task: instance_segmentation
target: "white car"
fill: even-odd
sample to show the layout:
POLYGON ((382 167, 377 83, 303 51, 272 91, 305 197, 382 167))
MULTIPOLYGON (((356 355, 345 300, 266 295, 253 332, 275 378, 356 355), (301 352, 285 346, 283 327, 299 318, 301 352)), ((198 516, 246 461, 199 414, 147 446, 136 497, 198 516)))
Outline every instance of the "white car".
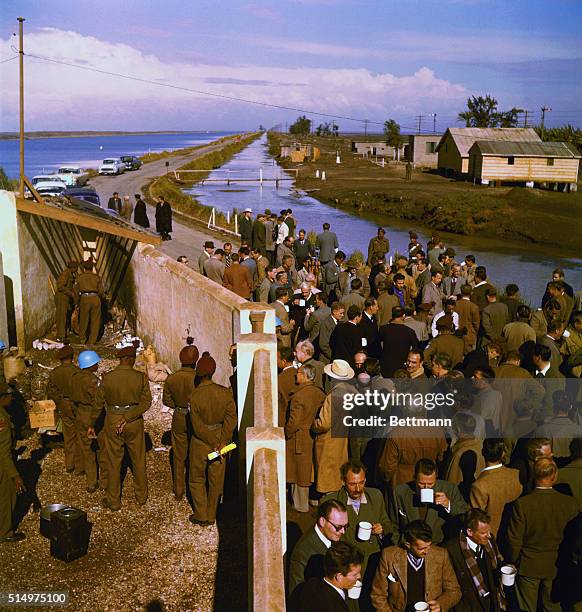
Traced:
POLYGON ((37 175, 32 178, 32 184, 36 187, 39 183, 54 182, 60 182, 66 186, 66 183, 62 176, 56 174, 51 175, 37 175))
POLYGON ((126 168, 125 164, 121 160, 120 158, 108 158, 103 160, 103 161, 99 168, 99 175, 114 174, 120 174, 125 172, 126 168))
POLYGON ((58 169, 58 173, 65 182, 68 187, 81 187, 87 184, 89 177, 81 168, 74 166, 63 166, 58 169))
POLYGON ((35 187, 36 190, 40 195, 53 197, 62 195, 67 187, 62 181, 46 181, 44 182, 39 182, 35 187))

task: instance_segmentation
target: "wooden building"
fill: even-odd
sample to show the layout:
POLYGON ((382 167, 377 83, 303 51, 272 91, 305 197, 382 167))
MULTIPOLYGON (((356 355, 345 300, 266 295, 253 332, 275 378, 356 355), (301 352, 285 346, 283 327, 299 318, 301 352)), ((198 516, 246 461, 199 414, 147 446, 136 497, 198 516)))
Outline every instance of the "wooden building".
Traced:
POLYGON ((533 128, 448 128, 435 149, 438 155, 438 167, 441 172, 448 176, 468 177, 469 169, 469 150, 477 140, 523 142, 542 142, 533 128))
POLYGON ((351 151, 355 153, 367 156, 372 156, 383 157, 387 159, 400 160, 405 158, 405 150, 408 143, 409 136, 402 136, 402 142, 400 147, 396 148, 387 144, 384 136, 375 138, 371 137, 360 140, 355 140, 351 141, 351 151))
POLYGON ((470 177, 482 183, 499 182, 523 182, 532 184, 551 184, 564 189, 576 190, 580 160, 581 156, 573 145, 562 142, 523 142, 478 140, 470 147, 468 172, 470 177))
POLYGON ((438 158, 437 147, 443 134, 419 134, 409 136, 409 142, 406 148, 406 159, 416 166, 421 166, 431 168, 436 168, 438 163, 438 158))

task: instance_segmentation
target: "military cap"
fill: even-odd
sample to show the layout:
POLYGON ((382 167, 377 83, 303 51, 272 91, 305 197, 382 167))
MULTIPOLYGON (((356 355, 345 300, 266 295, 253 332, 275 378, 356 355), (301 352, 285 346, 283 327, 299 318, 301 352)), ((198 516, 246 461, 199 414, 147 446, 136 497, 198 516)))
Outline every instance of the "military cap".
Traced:
POLYGON ((126 346, 119 349, 118 349, 116 354, 117 358, 121 359, 122 358, 135 358, 136 356, 136 348, 132 345, 130 346, 126 346))
POLYGON ((193 345, 188 345, 181 349, 179 356, 180 363, 184 365, 195 365, 199 358, 199 351, 197 347, 193 345))
POLYGON ((209 355, 203 355, 198 361, 196 367, 197 374, 202 377, 206 376, 210 376, 214 374, 216 370, 216 363, 214 359, 209 355))
POLYGON ((69 345, 64 345, 57 353, 57 357, 59 360, 63 360, 68 359, 73 357, 74 353, 74 352, 73 348, 69 345))

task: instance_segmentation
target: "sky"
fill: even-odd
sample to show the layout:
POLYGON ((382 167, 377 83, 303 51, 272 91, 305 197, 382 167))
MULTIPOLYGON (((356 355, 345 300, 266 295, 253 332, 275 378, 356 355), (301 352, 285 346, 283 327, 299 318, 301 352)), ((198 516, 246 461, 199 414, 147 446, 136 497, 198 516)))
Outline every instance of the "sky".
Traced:
POLYGON ((380 131, 385 120, 396 119, 405 134, 420 127, 423 132, 455 126, 469 96, 490 94, 498 100, 501 111, 516 107, 528 110, 528 124, 540 122, 542 106, 553 109, 546 112, 546 126, 570 123, 582 128, 582 0, 258 0, 163 0, 71 1, 3 0, 0 7, 0 131, 18 130, 18 103, 17 16, 25 17, 25 116, 26 130, 237 130, 291 123, 304 111, 316 124, 333 119, 316 114, 323 113, 357 120, 335 119, 342 131, 362 131, 366 118, 368 131, 380 131), (300 110, 286 110, 219 97, 237 98, 300 110))

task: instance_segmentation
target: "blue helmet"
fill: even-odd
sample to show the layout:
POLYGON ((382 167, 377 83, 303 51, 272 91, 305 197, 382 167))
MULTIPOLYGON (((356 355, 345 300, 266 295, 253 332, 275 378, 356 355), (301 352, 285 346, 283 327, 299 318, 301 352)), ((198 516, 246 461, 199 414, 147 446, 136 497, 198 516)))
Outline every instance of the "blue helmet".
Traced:
POLYGON ((6 347, 5 343, 3 342, 5 341, 0 340, 0 350, 4 350, 6 347))
POLYGON ((80 353, 78 357, 78 364, 80 369, 86 369, 100 362, 101 360, 100 356, 94 351, 90 350, 85 350, 80 353))

